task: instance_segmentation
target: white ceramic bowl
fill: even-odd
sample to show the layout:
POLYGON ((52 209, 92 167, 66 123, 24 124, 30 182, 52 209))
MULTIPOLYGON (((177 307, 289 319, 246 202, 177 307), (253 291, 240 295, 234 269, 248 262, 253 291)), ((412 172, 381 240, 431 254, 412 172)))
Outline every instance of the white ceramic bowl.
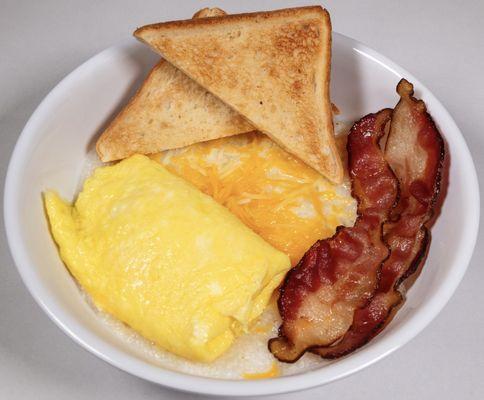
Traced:
POLYGON ((173 388, 200 393, 223 395, 240 395, 273 394, 303 389, 327 383, 355 372, 379 360, 412 339, 436 316, 452 295, 467 268, 476 240, 479 218, 478 182, 472 160, 464 139, 451 117, 438 100, 412 75, 378 53, 351 39, 334 33, 332 80, 332 99, 349 119, 356 119, 368 113, 396 105, 395 85, 402 76, 415 84, 417 96, 423 98, 448 144, 451 163, 447 196, 440 216, 432 230, 432 246, 423 272, 409 293, 407 301, 391 324, 368 345, 346 358, 323 365, 319 369, 292 376, 260 381, 231 381, 197 377, 162 369, 137 356, 129 346, 117 339, 93 316, 93 312, 81 296, 73 280, 60 260, 48 230, 41 199, 41 192, 48 188, 54 188, 67 198, 72 198, 77 189, 87 151, 91 149, 99 132, 133 91, 157 57, 135 40, 107 49, 80 66, 55 87, 39 106, 26 125, 17 143, 10 162, 5 189, 5 225, 11 252, 21 275, 32 295, 53 321, 71 337, 85 348, 113 365, 142 378, 173 388))

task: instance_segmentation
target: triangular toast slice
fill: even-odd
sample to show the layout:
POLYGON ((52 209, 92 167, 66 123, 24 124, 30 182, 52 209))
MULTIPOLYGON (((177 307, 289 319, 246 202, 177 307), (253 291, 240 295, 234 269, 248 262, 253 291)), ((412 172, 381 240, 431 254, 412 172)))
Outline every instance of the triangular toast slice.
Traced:
POLYGON ((149 45, 166 59, 247 119, 289 152, 295 155, 334 182, 341 183, 343 175, 343 167, 335 146, 329 90, 331 47, 331 25, 328 12, 318 6, 243 14, 161 23, 145 26, 135 31, 134 36, 149 45))
MULTIPOLYGON (((96 145, 97 152, 101 160, 106 162, 125 158, 135 153, 148 154, 185 146, 195 143, 255 130, 253 126, 240 115, 169 63, 162 59, 152 70, 136 94, 110 124, 100 137, 96 145)), ((210 9, 206 8, 196 13, 193 18, 225 15, 225 12, 217 8, 210 9)))

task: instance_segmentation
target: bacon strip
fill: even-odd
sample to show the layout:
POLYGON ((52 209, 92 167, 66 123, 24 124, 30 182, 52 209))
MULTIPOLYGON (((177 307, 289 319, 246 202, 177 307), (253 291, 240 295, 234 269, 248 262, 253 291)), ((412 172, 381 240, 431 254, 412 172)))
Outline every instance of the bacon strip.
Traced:
POLYGON ((378 283, 378 274, 383 262, 389 255, 388 246, 384 243, 382 225, 389 219, 391 210, 395 205, 398 194, 398 181, 389 167, 379 146, 379 140, 384 134, 385 127, 391 115, 391 110, 384 110, 376 114, 367 115, 354 125, 348 137, 349 170, 352 181, 353 196, 358 200, 358 217, 353 227, 340 227, 332 238, 316 242, 296 266, 288 274, 280 290, 279 309, 283 322, 279 331, 279 337, 269 340, 269 350, 281 361, 292 362, 297 360, 306 350, 329 345, 342 337, 350 328, 355 310, 364 306, 375 291, 378 283))
POLYGON ((375 294, 366 306, 356 311, 351 328, 338 343, 329 347, 312 350, 325 358, 338 358, 351 352, 365 344, 380 332, 391 319, 397 308, 404 300, 404 296, 399 290, 402 282, 415 272, 427 252, 430 241, 430 234, 425 225, 431 217, 440 188, 441 171, 445 154, 443 140, 425 106, 424 102, 413 97, 413 86, 403 78, 396 88, 401 98, 393 113, 390 132, 386 145, 385 156, 399 181, 401 190, 399 202, 393 213, 393 221, 384 225, 385 241, 390 246, 391 254, 383 265, 379 284, 375 294))

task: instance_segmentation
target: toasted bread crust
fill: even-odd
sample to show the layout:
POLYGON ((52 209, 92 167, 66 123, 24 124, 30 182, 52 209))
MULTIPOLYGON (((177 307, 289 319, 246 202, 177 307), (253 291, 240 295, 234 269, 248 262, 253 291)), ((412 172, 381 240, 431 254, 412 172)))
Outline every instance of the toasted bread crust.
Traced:
POLYGON ((335 146, 329 89, 331 39, 331 26, 329 14, 319 6, 281 10, 178 21, 149 25, 138 29, 134 34, 139 39, 148 44, 170 62, 247 119, 288 151, 295 155, 336 183, 340 183, 343 176, 343 167, 335 146))
POLYGON ((217 7, 211 8, 206 7, 206 8, 201 9, 195 13, 192 17, 192 19, 201 18, 214 17, 227 15, 227 13, 223 10, 217 7))
POLYGON ((326 9, 319 6, 303 6, 305 7, 289 8, 266 11, 255 12, 235 14, 213 15, 208 15, 204 14, 206 9, 203 9, 194 14, 193 19, 168 21, 146 25, 137 29, 133 34, 136 37, 141 39, 140 35, 144 30, 155 29, 187 28, 197 26, 232 24, 236 22, 252 21, 255 17, 262 20, 266 19, 281 18, 292 18, 306 15, 310 12, 315 12, 324 14, 323 18, 330 19, 329 14, 326 9), (211 18, 209 19, 201 19, 203 18, 211 18))

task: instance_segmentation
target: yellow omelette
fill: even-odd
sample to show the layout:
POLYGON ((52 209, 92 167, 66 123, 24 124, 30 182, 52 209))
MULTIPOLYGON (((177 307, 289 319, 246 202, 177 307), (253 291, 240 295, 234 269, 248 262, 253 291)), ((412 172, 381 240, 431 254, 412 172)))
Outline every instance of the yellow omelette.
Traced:
POLYGON ((98 168, 87 181, 73 206, 51 191, 44 193, 45 205, 51 230, 65 264, 99 309, 111 314, 163 348, 191 360, 209 362, 215 359, 230 347, 236 336, 248 329, 251 323, 262 313, 275 289, 290 266, 289 257, 271 246, 224 207, 189 183, 167 171, 163 166, 145 156, 135 155, 115 165, 98 168))

